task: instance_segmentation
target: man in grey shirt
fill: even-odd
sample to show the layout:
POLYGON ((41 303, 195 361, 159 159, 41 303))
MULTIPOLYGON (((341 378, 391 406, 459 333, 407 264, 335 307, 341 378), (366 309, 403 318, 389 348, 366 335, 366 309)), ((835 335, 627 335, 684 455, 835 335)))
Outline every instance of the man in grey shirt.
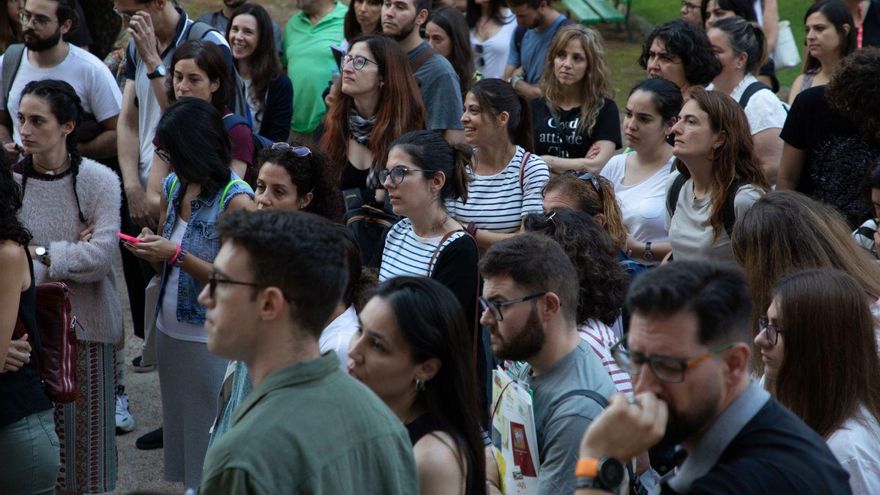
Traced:
POLYGON ((452 66, 446 58, 432 50, 419 34, 420 28, 426 21, 431 4, 430 0, 386 0, 383 5, 381 18, 383 34, 396 40, 406 53, 420 87, 427 114, 426 129, 443 132, 447 142, 463 142, 463 127, 460 121, 463 109, 459 79, 452 66))
MULTIPOLYGON (((575 268, 561 247, 551 239, 538 234, 526 233, 495 243, 480 261, 480 271, 485 280, 481 302, 483 310, 481 321, 490 331, 492 353, 499 360, 521 361, 527 363, 518 374, 532 389, 540 465, 538 472, 538 493, 542 495, 574 492, 574 470, 578 452, 579 438, 590 424, 602 411, 608 397, 617 391, 595 352, 579 336, 576 325, 576 313, 579 290, 575 268)), ((490 462, 487 466, 487 478, 494 491, 499 483, 498 468, 490 462)))

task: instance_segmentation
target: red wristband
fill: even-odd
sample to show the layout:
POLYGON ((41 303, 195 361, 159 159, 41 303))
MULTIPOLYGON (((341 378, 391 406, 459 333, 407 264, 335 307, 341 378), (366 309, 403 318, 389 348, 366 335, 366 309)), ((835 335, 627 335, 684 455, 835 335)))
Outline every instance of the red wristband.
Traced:
POLYGON ((177 259, 180 254, 182 248, 180 244, 178 244, 176 248, 175 253, 167 262, 169 266, 173 266, 177 259))

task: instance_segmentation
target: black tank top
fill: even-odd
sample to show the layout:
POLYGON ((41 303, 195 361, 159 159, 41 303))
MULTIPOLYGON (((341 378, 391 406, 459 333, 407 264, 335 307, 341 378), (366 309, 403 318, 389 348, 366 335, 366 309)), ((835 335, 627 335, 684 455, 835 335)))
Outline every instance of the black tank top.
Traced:
MULTIPOLYGON (((52 404, 47 397, 42 387, 36 367, 32 361, 15 372, 7 372, 0 374, 0 428, 4 427, 32 414, 52 408, 52 404)), ((27 290, 21 293, 18 312, 18 320, 26 330, 32 347, 32 354, 35 354, 39 346, 39 336, 36 323, 36 286, 33 273, 32 262, 29 252, 25 249, 29 265, 31 267, 30 286, 27 290)), ((16 338, 21 336, 12 336, 16 338)))

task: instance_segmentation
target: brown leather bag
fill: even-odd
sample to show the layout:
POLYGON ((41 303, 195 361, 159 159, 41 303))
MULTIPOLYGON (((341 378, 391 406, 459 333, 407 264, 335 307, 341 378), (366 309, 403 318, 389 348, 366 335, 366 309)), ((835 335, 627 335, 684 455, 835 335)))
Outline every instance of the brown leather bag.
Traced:
MULTIPOLYGON (((36 320, 39 342, 32 356, 47 395, 50 400, 57 403, 72 403, 77 397, 77 378, 76 374, 77 342, 75 331, 77 320, 73 314, 70 298, 71 290, 64 282, 48 282, 36 286, 36 320)), ((27 332, 19 318, 15 332, 20 338, 27 332)))

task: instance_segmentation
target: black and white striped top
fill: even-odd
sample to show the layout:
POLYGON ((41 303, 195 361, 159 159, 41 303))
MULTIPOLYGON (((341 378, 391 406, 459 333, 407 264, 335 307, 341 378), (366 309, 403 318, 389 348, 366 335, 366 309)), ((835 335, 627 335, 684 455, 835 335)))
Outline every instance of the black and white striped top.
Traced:
POLYGON ((435 270, 435 266, 440 257, 440 253, 459 238, 468 235, 463 231, 455 232, 445 239, 439 248, 442 236, 427 238, 418 236, 414 233, 411 222, 408 218, 404 218, 391 227, 386 236, 379 275, 380 282, 399 276, 420 276, 431 277, 435 270), (433 256, 436 250, 438 256, 433 256))
POLYGON ((543 211, 541 191, 549 179, 549 168, 539 156, 532 154, 529 158, 521 181, 522 162, 526 151, 517 145, 514 157, 502 171, 492 176, 480 176, 470 171, 472 179, 468 186, 468 200, 464 204, 460 199, 446 201, 446 207, 450 215, 463 223, 474 222, 477 228, 502 233, 516 232, 521 224, 522 217, 530 213, 539 213, 543 211))

